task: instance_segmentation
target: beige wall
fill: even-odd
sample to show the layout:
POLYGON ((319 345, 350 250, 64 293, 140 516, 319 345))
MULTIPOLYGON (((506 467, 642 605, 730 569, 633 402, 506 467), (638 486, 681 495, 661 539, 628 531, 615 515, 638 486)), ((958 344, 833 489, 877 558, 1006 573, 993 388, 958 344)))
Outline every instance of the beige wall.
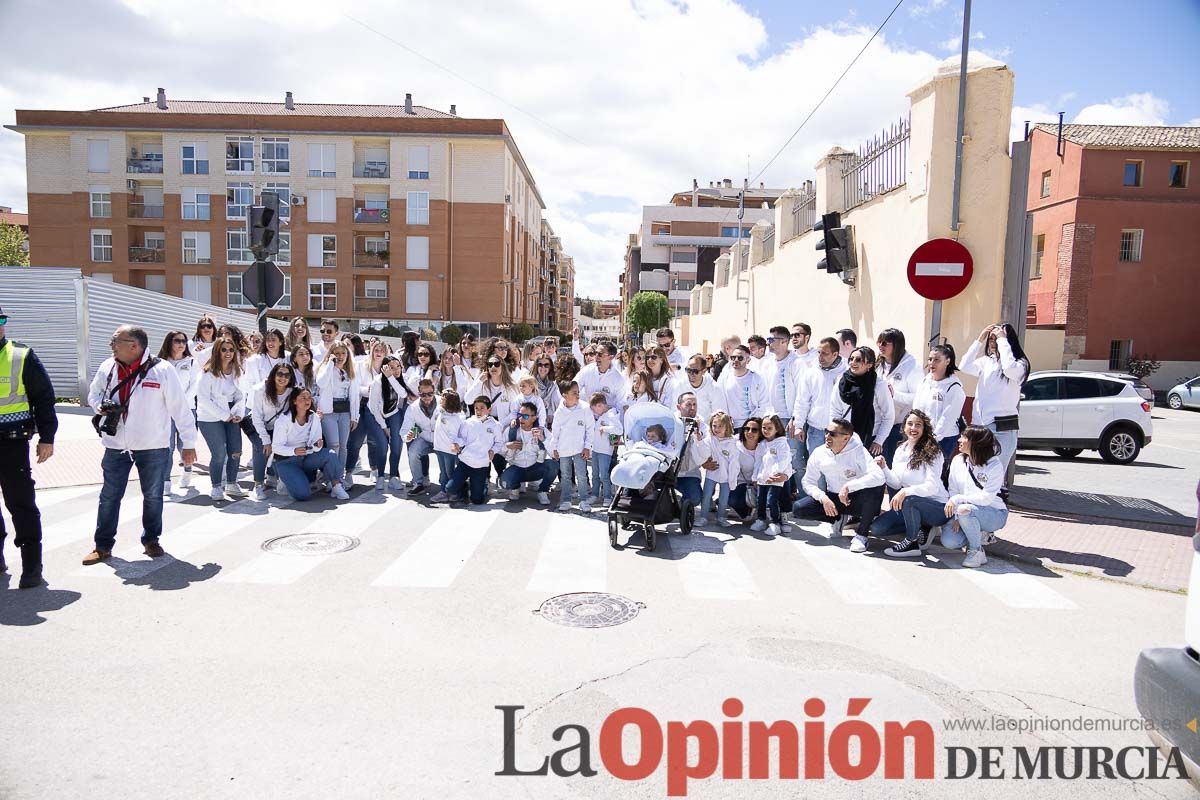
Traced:
POLYGON ((1033 328, 1027 329, 1023 345, 1026 354, 1030 361, 1032 370, 1056 370, 1064 368, 1065 328, 1033 328))

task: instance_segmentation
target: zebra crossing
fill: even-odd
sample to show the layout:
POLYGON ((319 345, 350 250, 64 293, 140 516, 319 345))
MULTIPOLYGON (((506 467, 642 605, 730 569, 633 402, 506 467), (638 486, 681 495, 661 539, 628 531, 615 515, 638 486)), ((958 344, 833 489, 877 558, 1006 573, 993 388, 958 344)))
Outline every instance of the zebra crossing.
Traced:
POLYGON ((976 571, 961 567, 963 553, 932 549, 923 563, 848 552, 849 538, 833 539, 828 524, 794 525, 778 540, 753 535, 743 527, 699 531, 689 536, 661 534, 657 553, 642 552, 640 535, 621 551, 609 547, 603 514, 556 513, 532 505, 518 510, 495 500, 485 509, 430 506, 359 486, 349 503, 335 504, 325 496, 303 502, 273 496, 265 503, 246 499, 213 507, 204 496, 177 497, 165 505, 163 545, 169 555, 152 560, 144 555, 139 541, 141 497, 133 492, 125 498, 113 560, 99 566, 81 567, 77 560, 89 547, 94 526, 96 489, 48 497, 43 512, 47 575, 81 581, 152 582, 154 574, 181 563, 220 565, 212 584, 300 588, 320 575, 336 577, 346 564, 366 591, 467 591, 489 565, 481 552, 501 544, 525 573, 504 574, 505 586, 542 596, 578 591, 630 591, 630 587, 702 601, 730 603, 779 602, 781 585, 851 607, 912 607, 937 605, 945 591, 966 592, 1014 610, 1070 611, 1079 607, 1066 591, 1069 580, 1030 574, 1012 563, 995 559, 976 571), (345 553, 300 556, 263 551, 263 541, 286 533, 333 532, 359 538, 365 545, 345 553))

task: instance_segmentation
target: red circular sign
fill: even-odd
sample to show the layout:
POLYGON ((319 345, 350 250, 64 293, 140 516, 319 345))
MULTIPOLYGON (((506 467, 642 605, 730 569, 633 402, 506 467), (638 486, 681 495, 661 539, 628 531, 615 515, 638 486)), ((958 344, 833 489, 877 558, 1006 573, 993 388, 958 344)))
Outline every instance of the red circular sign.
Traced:
POLYGON ((943 300, 951 298, 962 292, 970 282, 973 272, 973 259, 965 246, 951 239, 940 238, 928 241, 915 249, 908 261, 907 270, 908 281, 917 294, 929 300, 943 300))

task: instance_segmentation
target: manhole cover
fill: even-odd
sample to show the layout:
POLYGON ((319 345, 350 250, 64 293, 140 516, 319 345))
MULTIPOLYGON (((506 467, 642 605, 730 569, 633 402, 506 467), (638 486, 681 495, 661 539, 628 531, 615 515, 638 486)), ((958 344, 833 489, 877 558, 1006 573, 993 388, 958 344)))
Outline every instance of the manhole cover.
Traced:
POLYGON ((358 538, 334 533, 307 533, 279 536, 263 542, 262 549, 268 552, 290 555, 319 556, 348 551, 358 546, 360 542, 358 538))
POLYGON ((615 626, 632 620, 646 605, 615 594, 591 592, 581 592, 561 595, 546 600, 536 612, 550 622, 570 627, 593 628, 615 626))

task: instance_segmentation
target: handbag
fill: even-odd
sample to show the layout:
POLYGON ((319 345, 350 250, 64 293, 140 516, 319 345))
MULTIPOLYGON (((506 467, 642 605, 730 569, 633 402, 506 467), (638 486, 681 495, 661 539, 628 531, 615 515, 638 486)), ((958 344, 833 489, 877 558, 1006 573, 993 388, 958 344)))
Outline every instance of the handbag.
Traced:
POLYGON ((332 402, 332 413, 350 413, 350 398, 335 399, 332 402))
POLYGON ((1017 431, 1019 427, 1019 415, 1015 414, 1012 415, 998 416, 994 418, 994 424, 997 432, 1017 431))

